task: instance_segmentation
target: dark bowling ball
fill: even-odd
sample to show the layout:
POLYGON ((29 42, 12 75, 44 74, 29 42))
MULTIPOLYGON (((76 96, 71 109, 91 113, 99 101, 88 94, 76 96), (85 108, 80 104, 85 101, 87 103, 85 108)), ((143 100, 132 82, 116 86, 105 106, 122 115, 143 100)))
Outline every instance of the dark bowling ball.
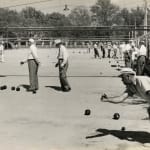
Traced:
POLYGON ((20 87, 18 87, 17 86, 16 91, 20 91, 20 87))
POLYGON ((12 85, 11 90, 15 90, 15 87, 13 86, 12 85))
POLYGON ((84 115, 90 115, 91 113, 90 109, 86 109, 84 115))
POLYGON ((113 116, 113 119, 118 120, 120 118, 120 114, 119 113, 115 113, 113 116))
POLYGON ((3 86, 2 87, 1 85, 0 90, 3 90, 3 86))
POLYGON ((19 63, 22 65, 25 63, 22 61, 19 63))
POLYGON ((117 67, 117 65, 111 65, 111 67, 117 67))
POLYGON ((36 94, 36 91, 31 92, 34 94, 36 94))
POLYGON ((125 131, 126 129, 127 128, 123 127, 122 126, 121 131, 125 131))
POLYGON ((7 85, 5 85, 4 84, 3 89, 7 89, 7 85))

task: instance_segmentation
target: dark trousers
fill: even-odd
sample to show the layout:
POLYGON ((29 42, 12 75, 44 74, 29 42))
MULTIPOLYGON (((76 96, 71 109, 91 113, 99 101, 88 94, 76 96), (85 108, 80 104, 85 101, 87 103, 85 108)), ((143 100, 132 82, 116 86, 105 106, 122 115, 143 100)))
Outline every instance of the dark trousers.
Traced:
POLYGON ((132 64, 131 59, 125 59, 125 67, 131 68, 132 64))
POLYGON ((94 48, 94 57, 97 58, 95 57, 100 57, 99 54, 98 49, 96 48, 94 48))
POLYGON ((102 53, 102 57, 105 58, 105 50, 103 48, 102 53))
POLYGON ((139 56, 137 60, 137 75, 143 75, 144 73, 144 69, 146 62, 146 58, 143 54, 142 56, 139 56))
POLYGON ((61 67, 61 63, 64 61, 61 59, 59 59, 59 76, 61 87, 63 91, 67 91, 71 89, 71 88, 68 82, 67 77, 68 61, 63 67, 61 67))
POLYGON ((110 57, 111 49, 108 49, 108 56, 106 57, 110 58, 111 56, 110 57))
POLYGON ((30 88, 34 90, 38 90, 39 87, 38 82, 38 70, 39 66, 38 65, 34 59, 30 59, 29 61, 28 59, 28 63, 29 75, 30 88))

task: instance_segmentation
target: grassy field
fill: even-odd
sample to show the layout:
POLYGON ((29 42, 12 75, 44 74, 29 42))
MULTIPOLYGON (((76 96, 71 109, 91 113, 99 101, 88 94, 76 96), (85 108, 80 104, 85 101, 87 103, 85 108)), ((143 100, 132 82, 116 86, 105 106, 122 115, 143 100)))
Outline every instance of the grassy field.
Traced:
POLYGON ((70 59, 68 74, 68 79, 72 88, 71 92, 65 93, 59 90, 60 85, 58 75, 58 68, 53 67, 56 63, 57 49, 39 49, 39 56, 42 63, 39 69, 39 80, 40 88, 36 95, 28 92, 22 87, 20 92, 10 90, 12 86, 25 85, 29 84, 27 64, 20 66, 20 61, 26 58, 27 49, 19 49, 17 50, 9 50, 5 51, 5 62, 0 64, 0 85, 7 85, 7 89, 0 92, 0 149, 5 150, 83 150, 129 150, 133 149, 140 150, 150 150, 150 122, 142 119, 148 116, 146 110, 147 104, 141 103, 141 99, 128 99, 126 102, 119 104, 104 103, 100 101, 101 94, 106 93, 113 96, 121 94, 126 89, 118 76, 119 73, 116 69, 111 67, 111 64, 116 64, 114 60, 105 59, 94 59, 93 53, 89 54, 86 53, 86 49, 69 49, 70 59), (112 117, 115 112, 120 114, 120 120, 113 120, 112 117), (87 108, 91 110, 91 115, 85 117, 84 112, 87 108), (126 131, 121 131, 121 127, 125 127, 126 131))

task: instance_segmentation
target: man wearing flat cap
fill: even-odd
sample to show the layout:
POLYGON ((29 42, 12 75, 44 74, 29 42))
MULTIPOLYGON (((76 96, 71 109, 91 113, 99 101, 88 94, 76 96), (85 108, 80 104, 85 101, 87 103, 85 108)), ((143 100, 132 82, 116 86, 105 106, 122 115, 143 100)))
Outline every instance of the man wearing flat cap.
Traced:
POLYGON ((144 69, 146 62, 147 50, 145 44, 145 42, 144 41, 140 41, 139 45, 140 43, 140 48, 138 53, 137 64, 137 75, 144 75, 144 69))
MULTIPOLYGON (((146 100, 150 103, 150 78, 146 76, 136 76, 136 73, 130 68, 123 68, 119 76, 120 78, 121 76, 123 84, 125 84, 126 88, 126 89, 122 95, 121 96, 117 96, 112 98, 107 96, 102 95, 101 100, 101 101, 106 102, 116 103, 120 103, 124 101, 129 97, 134 97, 132 96, 136 95, 146 100)), ((148 110, 149 117, 150 119, 150 106, 148 110)))
POLYGON ((39 89, 38 80, 38 70, 40 62, 37 52, 37 49, 34 39, 30 38, 29 41, 30 48, 29 49, 28 53, 27 58, 26 60, 21 62, 21 65, 27 62, 28 64, 29 74, 30 88, 29 87, 28 91, 37 92, 35 91, 39 89))
POLYGON ((69 55, 67 50, 65 46, 63 45, 61 40, 59 39, 58 39, 54 41, 56 45, 57 48, 58 46, 59 50, 58 55, 57 57, 58 61, 55 66, 55 67, 59 66, 59 77, 62 91, 67 92, 71 90, 71 88, 68 82, 67 78, 67 74, 68 64, 69 66, 68 61, 69 55))

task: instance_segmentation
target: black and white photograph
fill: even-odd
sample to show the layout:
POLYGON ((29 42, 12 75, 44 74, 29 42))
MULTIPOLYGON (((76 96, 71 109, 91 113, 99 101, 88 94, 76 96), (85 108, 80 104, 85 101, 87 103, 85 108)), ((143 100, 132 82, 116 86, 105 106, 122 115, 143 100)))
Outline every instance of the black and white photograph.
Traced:
POLYGON ((150 150, 150 0, 0 0, 0 150, 150 150))

